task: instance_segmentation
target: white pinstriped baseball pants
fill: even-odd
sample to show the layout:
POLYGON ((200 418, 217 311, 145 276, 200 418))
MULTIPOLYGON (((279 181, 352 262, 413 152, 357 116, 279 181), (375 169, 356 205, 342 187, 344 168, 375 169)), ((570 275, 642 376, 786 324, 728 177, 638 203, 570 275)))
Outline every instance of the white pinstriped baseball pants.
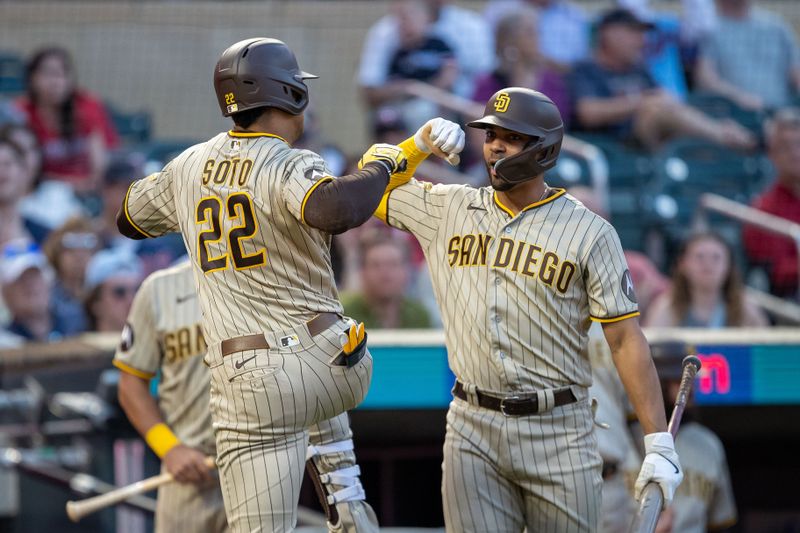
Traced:
POLYGON ((583 398, 574 403, 557 407, 549 412, 528 416, 510 417, 455 398, 449 407, 444 452, 442 490, 446 528, 448 532, 520 533, 526 528, 528 533, 596 533, 601 503, 601 461, 593 428, 593 418, 588 400, 583 398))
POLYGON ((329 365, 329 361, 341 351, 339 335, 348 323, 341 320, 312 339, 304 325, 291 330, 264 333, 271 347, 281 346, 280 337, 296 334, 299 344, 288 348, 244 351, 221 358, 218 345, 209 348, 207 359, 211 368, 211 407, 218 453, 217 460, 228 522, 233 532, 284 532, 293 530, 297 520, 297 508, 311 426, 329 420, 311 432, 320 439, 342 440, 350 437, 346 412, 359 404, 367 394, 372 374, 372 359, 368 352, 353 368, 329 365))

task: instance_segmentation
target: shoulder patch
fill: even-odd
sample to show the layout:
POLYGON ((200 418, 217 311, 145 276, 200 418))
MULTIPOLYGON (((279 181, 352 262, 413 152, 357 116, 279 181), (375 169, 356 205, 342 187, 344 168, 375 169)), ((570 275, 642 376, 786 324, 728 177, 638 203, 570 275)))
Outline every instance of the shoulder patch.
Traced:
POLYGON ((637 303, 637 299, 635 294, 633 280, 630 272, 627 268, 623 273, 621 277, 621 288, 626 297, 633 303, 637 303))
POLYGON ((134 339, 134 332, 133 327, 127 321, 122 331, 120 343, 120 350, 124 352, 129 351, 133 347, 134 339))

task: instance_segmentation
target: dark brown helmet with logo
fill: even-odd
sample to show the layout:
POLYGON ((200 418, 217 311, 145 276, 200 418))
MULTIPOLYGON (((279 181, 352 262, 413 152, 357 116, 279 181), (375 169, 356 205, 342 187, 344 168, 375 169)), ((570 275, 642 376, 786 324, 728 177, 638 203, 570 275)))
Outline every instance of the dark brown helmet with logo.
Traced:
POLYGON ((564 131, 563 123, 559 110, 550 98, 538 91, 519 87, 509 87, 496 92, 486 104, 483 117, 467 124, 471 127, 485 129, 490 126, 495 126, 533 137, 520 153, 502 159, 495 164, 495 171, 498 177, 510 183, 520 183, 533 178, 555 166, 561 147, 564 131))
POLYGON ((214 76, 214 86, 222 114, 227 117, 239 112, 262 107, 275 107, 293 115, 301 114, 309 103, 308 88, 303 80, 318 77, 300 70, 293 52, 280 40, 268 38, 254 38, 241 41, 231 46, 223 52, 215 67, 214 76))

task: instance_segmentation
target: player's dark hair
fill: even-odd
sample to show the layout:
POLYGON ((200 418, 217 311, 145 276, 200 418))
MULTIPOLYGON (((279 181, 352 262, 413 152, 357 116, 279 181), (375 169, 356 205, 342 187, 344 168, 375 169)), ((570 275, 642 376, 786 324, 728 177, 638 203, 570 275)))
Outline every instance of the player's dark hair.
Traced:
POLYGON ((73 78, 73 86, 66 98, 61 104, 59 112, 59 132, 61 136, 66 139, 72 139, 75 133, 75 98, 76 90, 74 84, 74 70, 72 60, 68 51, 62 47, 54 46, 38 49, 28 62, 26 68, 26 86, 28 97, 35 106, 37 102, 37 96, 33 88, 32 79, 44 61, 51 57, 55 57, 59 59, 64 67, 68 77, 73 78))
POLYGON ((742 326, 744 321, 744 294, 742 278, 734 261, 732 248, 722 236, 715 232, 695 232, 683 242, 677 255, 673 269, 671 294, 672 310, 678 322, 682 323, 688 314, 691 303, 691 289, 688 278, 681 272, 681 262, 693 244, 705 240, 712 240, 722 245, 726 251, 728 262, 728 269, 721 290, 726 312, 725 325, 729 327, 742 326))
POLYGON ((236 125, 241 128, 248 128, 260 118, 264 114, 270 111, 270 107, 260 107, 239 112, 231 115, 231 117, 236 125))

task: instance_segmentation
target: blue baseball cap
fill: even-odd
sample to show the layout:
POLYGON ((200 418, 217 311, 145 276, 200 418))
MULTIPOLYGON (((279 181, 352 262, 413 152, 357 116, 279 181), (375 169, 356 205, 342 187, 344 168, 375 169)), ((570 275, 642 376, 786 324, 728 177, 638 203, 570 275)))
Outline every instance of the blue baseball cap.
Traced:
POLYGON ((0 280, 4 284, 14 283, 27 270, 33 268, 39 269, 48 279, 52 279, 53 272, 45 256, 36 243, 25 239, 19 239, 10 242, 3 246, 0 255, 0 280))

